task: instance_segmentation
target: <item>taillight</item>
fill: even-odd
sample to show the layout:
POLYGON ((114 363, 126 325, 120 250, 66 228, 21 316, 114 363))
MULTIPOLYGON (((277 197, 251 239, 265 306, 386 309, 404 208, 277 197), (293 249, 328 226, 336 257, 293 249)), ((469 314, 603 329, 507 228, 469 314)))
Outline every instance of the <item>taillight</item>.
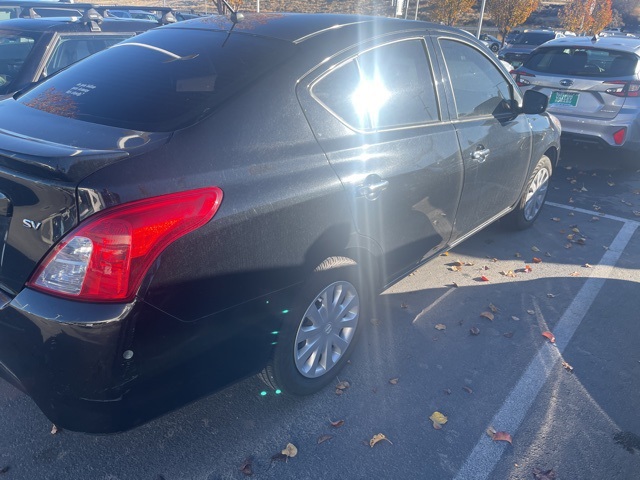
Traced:
POLYGON ((617 131, 613 134, 613 138, 616 145, 622 145, 624 142, 626 134, 626 127, 617 131))
POLYGON ((615 85, 615 87, 612 87, 605 90, 606 93, 619 97, 640 97, 640 82, 636 81, 617 81, 607 81, 602 83, 609 85, 615 85))
POLYGON ((123 204, 98 213, 90 217, 63 238, 42 262, 27 283, 29 287, 63 297, 87 301, 110 302, 126 302, 133 299, 148 269, 162 251, 175 240, 207 223, 216 214, 224 193, 218 187, 211 187, 155 197, 123 204))
POLYGON ((512 70, 510 73, 516 82, 518 86, 522 87, 531 85, 530 81, 522 77, 534 77, 537 75, 526 72, 524 72, 516 70, 512 70))

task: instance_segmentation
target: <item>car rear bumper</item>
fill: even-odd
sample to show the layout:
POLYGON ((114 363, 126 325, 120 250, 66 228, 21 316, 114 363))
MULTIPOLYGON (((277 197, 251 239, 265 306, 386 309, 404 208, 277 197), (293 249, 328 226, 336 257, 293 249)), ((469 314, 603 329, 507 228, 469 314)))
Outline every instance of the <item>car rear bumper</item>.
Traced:
POLYGON ((630 153, 637 153, 640 149, 640 123, 637 116, 630 116, 618 115, 615 119, 611 120, 580 118, 564 115, 560 112, 548 110, 560 120, 562 128, 562 140, 570 143, 589 146, 589 145, 608 148, 613 148, 621 152, 630 153), (626 129, 624 140, 621 144, 617 144, 614 138, 614 134, 622 129, 626 129))

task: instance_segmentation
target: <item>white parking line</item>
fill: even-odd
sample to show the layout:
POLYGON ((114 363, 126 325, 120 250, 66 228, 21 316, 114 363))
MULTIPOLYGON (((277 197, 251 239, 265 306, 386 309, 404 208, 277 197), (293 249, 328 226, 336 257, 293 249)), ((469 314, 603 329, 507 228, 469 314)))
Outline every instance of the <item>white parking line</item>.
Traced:
POLYGON ((580 208, 556 203, 552 202, 545 202, 545 205, 564 209, 598 217, 618 221, 624 223, 639 224, 640 222, 633 220, 601 213, 580 208))
MULTIPOLYGON (((548 205, 603 217, 623 222, 623 226, 599 262, 592 270, 591 274, 557 324, 554 329, 556 345, 545 343, 530 363, 526 370, 508 396, 500 409, 489 423, 499 431, 506 431, 514 435, 518 429, 558 360, 585 316, 603 285, 610 276, 615 265, 640 224, 639 222, 605 215, 559 204, 548 203, 548 205)), ((506 447, 504 442, 493 442, 484 432, 457 474, 454 480, 487 480, 501 457, 506 447)))

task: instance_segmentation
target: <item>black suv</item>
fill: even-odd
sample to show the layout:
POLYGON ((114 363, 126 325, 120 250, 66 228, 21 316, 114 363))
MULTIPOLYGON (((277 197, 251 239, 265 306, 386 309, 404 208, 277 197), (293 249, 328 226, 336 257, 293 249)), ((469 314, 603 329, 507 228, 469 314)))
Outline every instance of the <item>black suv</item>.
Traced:
POLYGON ((49 2, 17 3, 5 2, 0 4, 0 8, 16 8, 24 12, 18 15, 28 18, 16 18, 0 21, 0 95, 11 94, 31 84, 49 76, 67 66, 90 55, 163 23, 164 21, 153 22, 137 20, 127 20, 103 18, 101 14, 107 7, 97 7, 91 4, 57 4, 65 6, 66 10, 49 2), (66 13, 64 17, 38 17, 50 11, 66 13))
POLYGON ((504 215, 517 229, 530 226, 541 212, 553 166, 559 155, 558 121, 545 113, 547 96, 533 91, 522 94, 507 70, 478 40, 461 30, 423 22, 346 15, 250 14, 204 17, 151 30, 80 61, 22 94, 0 101, 0 375, 28 393, 56 426, 100 433, 126 429, 257 372, 269 385, 287 394, 310 394, 332 382, 349 357, 375 303, 375 294, 504 215))

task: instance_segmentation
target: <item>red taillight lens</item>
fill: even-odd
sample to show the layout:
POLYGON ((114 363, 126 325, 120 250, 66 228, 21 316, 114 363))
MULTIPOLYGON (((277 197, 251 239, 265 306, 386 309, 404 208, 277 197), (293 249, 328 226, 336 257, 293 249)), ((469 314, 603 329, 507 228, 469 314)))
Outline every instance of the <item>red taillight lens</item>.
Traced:
POLYGON ((125 302, 133 299, 148 269, 162 251, 175 240, 207 223, 215 214, 219 207, 223 194, 218 187, 210 187, 140 200, 113 207, 92 216, 63 238, 39 266, 27 284, 32 288, 57 295, 78 300, 108 302, 125 302))
POLYGON ((613 136, 614 141, 616 145, 622 145, 624 142, 626 134, 626 128, 622 128, 614 133, 613 136))
POLYGON ((609 85, 615 85, 615 87, 612 87, 605 90, 606 93, 616 96, 621 97, 640 97, 640 82, 634 81, 619 81, 607 81, 602 83, 609 85))
POLYGON ((533 74, 516 70, 512 70, 510 73, 516 82, 518 86, 522 87, 523 86, 527 86, 532 85, 530 81, 522 77, 535 77, 535 74, 533 74))

